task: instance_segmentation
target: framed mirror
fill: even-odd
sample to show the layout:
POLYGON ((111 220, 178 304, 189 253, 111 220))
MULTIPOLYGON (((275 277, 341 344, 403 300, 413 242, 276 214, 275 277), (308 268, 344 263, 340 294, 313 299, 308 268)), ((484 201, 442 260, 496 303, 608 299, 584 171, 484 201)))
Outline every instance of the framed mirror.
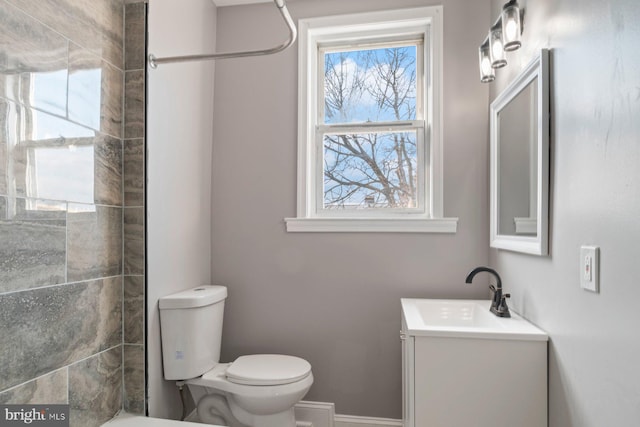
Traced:
POLYGON ((538 255, 548 255, 549 140, 549 79, 548 50, 543 49, 537 56, 521 73, 493 102, 490 109, 490 164, 491 184, 490 243, 491 247, 538 255))

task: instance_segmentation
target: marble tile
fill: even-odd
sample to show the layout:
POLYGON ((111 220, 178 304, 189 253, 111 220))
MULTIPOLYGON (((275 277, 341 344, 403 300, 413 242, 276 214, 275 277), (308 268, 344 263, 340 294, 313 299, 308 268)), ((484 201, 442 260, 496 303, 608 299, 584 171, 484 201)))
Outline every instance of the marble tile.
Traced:
POLYGON ((129 275, 139 275, 144 274, 144 208, 124 208, 124 274, 129 275))
POLYGON ((64 36, 94 53, 122 70, 124 61, 123 44, 124 9, 122 0, 6 0, 9 2, 64 36))
POLYGON ((126 412, 137 414, 144 414, 145 410, 145 387, 144 358, 144 347, 141 345, 129 345, 125 344, 123 351, 124 386, 123 407, 126 412))
POLYGON ((10 198, 0 196, 0 253, 0 293, 58 284, 65 282, 66 242, 66 203, 32 199, 10 198))
POLYGON ((124 276, 124 302, 123 319, 124 343, 131 344, 143 344, 144 336, 144 276, 124 276))
POLYGON ((121 409, 122 403, 122 345, 114 348, 77 363, 69 367, 69 394, 70 416, 70 427, 98 427, 110 419, 121 409))
POLYGON ((68 117, 72 120, 109 135, 120 138, 122 134, 122 125, 123 115, 122 106, 124 74, 121 70, 108 63, 91 52, 73 43, 69 47, 69 66, 68 117))
POLYGON ((120 275, 122 271, 122 208, 89 205, 69 204, 69 212, 67 218, 67 280, 70 282, 120 275))
POLYGON ((0 361, 0 390, 4 390, 70 364, 121 343, 122 337, 122 277, 116 277, 102 280, 49 287, 0 295, 0 361))
POLYGON ((25 107, 10 101, 0 99, 0 130, 0 194, 13 194, 22 197, 113 205, 122 205, 122 141, 41 111, 25 107))
POLYGON ((17 9, 3 1, 0 5, 0 61, 0 95, 27 105, 33 106, 62 116, 66 115, 67 65, 68 40, 17 9))
POLYGON ((125 5, 125 70, 137 70, 144 69, 146 64, 145 42, 146 32, 145 25, 146 3, 136 3, 125 5))
POLYGON ((45 375, 0 393, 0 404, 66 404, 68 400, 68 371, 66 367, 45 375))
POLYGON ((124 206, 144 206, 144 164, 145 156, 143 139, 133 139, 131 140, 125 140, 123 153, 124 157, 124 206))
POLYGON ((125 138, 140 138, 144 137, 144 121, 145 117, 144 106, 144 98, 145 94, 144 83, 144 70, 138 70, 136 71, 129 71, 125 72, 125 127, 124 132, 125 138))

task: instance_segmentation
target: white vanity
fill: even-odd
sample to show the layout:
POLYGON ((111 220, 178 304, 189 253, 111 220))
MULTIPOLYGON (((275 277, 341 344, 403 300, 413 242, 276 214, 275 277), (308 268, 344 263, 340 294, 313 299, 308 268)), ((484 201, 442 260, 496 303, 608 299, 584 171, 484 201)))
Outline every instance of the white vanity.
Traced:
POLYGON ((452 300, 402 299, 403 407, 404 427, 547 427, 547 334, 515 313, 509 318, 500 318, 489 312, 490 300, 452 300))

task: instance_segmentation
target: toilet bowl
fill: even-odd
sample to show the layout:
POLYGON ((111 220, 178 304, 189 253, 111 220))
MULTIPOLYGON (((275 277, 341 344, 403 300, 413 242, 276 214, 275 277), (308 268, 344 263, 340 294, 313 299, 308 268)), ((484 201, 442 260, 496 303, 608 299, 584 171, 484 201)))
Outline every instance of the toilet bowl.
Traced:
POLYGON ((198 416, 202 422, 226 425, 230 427, 295 427, 294 406, 307 393, 313 382, 311 366, 306 360, 293 356, 270 354, 243 355, 231 363, 219 363, 224 301, 227 295, 226 288, 221 286, 202 286, 159 299, 164 373, 165 379, 184 381, 197 407, 198 416))
POLYGON ((308 362, 297 357, 278 355, 253 355, 241 357, 231 364, 219 364, 201 377, 187 380, 186 384, 197 405, 198 417, 205 422, 217 422, 220 417, 231 427, 235 427, 229 417, 222 414, 219 405, 220 399, 208 398, 212 396, 223 396, 228 404, 232 415, 243 425, 254 427, 272 427, 295 426, 294 406, 307 392, 314 381, 308 362), (274 361, 282 363, 282 370, 267 369, 274 361), (255 364, 249 371, 244 371, 248 364, 255 364), (234 376, 238 372, 243 373, 242 377, 234 376))

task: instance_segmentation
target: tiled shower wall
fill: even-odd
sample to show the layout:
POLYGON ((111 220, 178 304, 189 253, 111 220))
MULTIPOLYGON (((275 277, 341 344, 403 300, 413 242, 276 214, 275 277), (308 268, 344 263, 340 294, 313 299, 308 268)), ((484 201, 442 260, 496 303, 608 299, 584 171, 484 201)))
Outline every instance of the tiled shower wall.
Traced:
POLYGON ((143 286, 144 282, 144 109, 144 4, 125 4, 120 0, 0 0, 0 403, 70 403, 72 426, 98 426, 123 407, 134 412, 144 412, 143 286))
POLYGON ((144 89, 146 56, 145 45, 146 3, 133 3, 125 5, 125 91, 124 106, 125 112, 123 154, 123 177, 124 187, 123 198, 124 210, 123 221, 124 243, 124 306, 123 351, 124 381, 124 409, 133 413, 145 413, 145 381, 144 368, 145 364, 144 339, 144 292, 145 276, 144 233, 145 200, 144 193, 145 136, 144 89))

